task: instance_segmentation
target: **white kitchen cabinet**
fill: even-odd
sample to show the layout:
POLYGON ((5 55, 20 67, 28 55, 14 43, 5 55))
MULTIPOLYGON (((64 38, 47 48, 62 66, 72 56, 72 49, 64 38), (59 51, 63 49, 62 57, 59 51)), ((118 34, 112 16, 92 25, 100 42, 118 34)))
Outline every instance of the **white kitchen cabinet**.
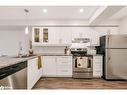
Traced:
POLYGON ((90 38, 91 36, 90 32, 89 27, 72 27, 72 39, 79 38, 90 38))
POLYGON ((57 66, 56 64, 57 68, 57 76, 60 77, 72 77, 72 56, 60 56, 58 57, 57 58, 57 66))
POLYGON ((90 42, 90 46, 99 46, 100 45, 99 41, 99 37, 100 36, 91 38, 90 42))
POLYGON ((72 28, 68 27, 60 27, 61 32, 60 30, 59 34, 60 32, 59 37, 60 43, 59 44, 71 45, 72 41, 72 28))
POLYGON ((49 43, 49 32, 47 31, 49 31, 47 27, 32 27, 32 42, 33 46, 38 46, 43 45, 49 43))
POLYGON ((28 60, 28 64, 26 65, 28 65, 27 74, 27 88, 30 89, 31 89, 40 78, 42 75, 42 68, 38 69, 38 58, 33 58, 35 59, 28 60))
POLYGON ((42 28, 40 27, 32 27, 32 44, 35 45, 41 45, 42 43, 42 28))
POLYGON ((99 35, 100 35, 98 31, 96 31, 94 27, 90 27, 89 30, 91 36, 90 37, 90 45, 93 46, 99 46, 100 45, 99 40, 99 35))
POLYGON ((72 77, 72 56, 43 56, 43 71, 42 76, 45 77, 72 77))
POLYGON ((60 35, 60 31, 61 31, 59 27, 50 27, 48 28, 49 30, 49 44, 52 44, 56 45, 60 43, 59 37, 60 35))
POLYGON ((102 66, 103 60, 103 56, 99 55, 95 55, 94 57, 93 55, 93 77, 98 78, 100 78, 102 75, 102 66))
POLYGON ((43 73, 42 76, 46 76, 47 78, 47 76, 51 77, 54 76, 55 78, 56 74, 56 56, 43 56, 43 71, 42 69, 43 73))
POLYGON ((67 46, 71 45, 71 39, 72 41, 71 36, 71 28, 67 27, 32 27, 32 38, 33 46, 67 46))

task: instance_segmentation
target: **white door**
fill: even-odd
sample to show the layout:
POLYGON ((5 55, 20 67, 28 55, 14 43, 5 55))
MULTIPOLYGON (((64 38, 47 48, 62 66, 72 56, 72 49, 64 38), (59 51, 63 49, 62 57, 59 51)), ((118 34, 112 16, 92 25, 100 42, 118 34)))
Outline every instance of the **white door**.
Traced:
POLYGON ((39 72, 37 62, 38 59, 37 58, 33 58, 35 59, 28 60, 28 74, 27 85, 28 89, 31 89, 33 87, 40 77, 39 76, 39 72))
POLYGON ((56 57, 54 56, 43 56, 43 69, 42 73, 43 71, 42 76, 50 76, 48 77, 52 76, 55 76, 56 74, 56 57))
POLYGON ((42 28, 40 27, 32 27, 32 44, 35 45, 41 45, 42 41, 42 28))
POLYGON ((59 44, 60 42, 59 38, 60 34, 59 36, 60 31, 61 31, 59 27, 50 27, 48 28, 49 34, 49 44, 59 44))
POLYGON ((71 44, 72 36, 72 28, 68 27, 62 27, 61 26, 60 31, 61 29, 59 39, 61 42, 60 44, 71 44))

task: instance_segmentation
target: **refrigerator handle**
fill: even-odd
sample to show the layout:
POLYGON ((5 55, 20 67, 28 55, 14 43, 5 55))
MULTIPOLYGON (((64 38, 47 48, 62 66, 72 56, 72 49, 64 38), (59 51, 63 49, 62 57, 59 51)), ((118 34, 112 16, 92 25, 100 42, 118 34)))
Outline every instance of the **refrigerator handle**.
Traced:
POLYGON ((107 42, 107 44, 108 48, 110 43, 109 42, 109 37, 108 35, 107 42))
POLYGON ((109 64, 111 59, 110 54, 110 49, 108 49, 108 57, 107 55, 108 59, 108 62, 109 64))

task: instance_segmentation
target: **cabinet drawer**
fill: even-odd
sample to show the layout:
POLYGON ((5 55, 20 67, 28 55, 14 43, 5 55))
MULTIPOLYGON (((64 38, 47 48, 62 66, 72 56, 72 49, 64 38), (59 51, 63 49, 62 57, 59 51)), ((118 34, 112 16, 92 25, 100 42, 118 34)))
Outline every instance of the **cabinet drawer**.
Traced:
POLYGON ((67 62, 63 61, 61 62, 57 62, 57 65, 64 66, 68 65, 72 65, 71 62, 67 62))
POLYGON ((66 75, 72 75, 72 70, 64 69, 58 69, 57 71, 57 75, 61 75, 59 76, 66 75))
POLYGON ((57 75, 72 75, 72 67, 70 66, 58 66, 57 69, 57 75))
POLYGON ((93 70, 102 70, 102 66, 95 66, 94 65, 93 70))
POLYGON ((102 75, 102 71, 96 70, 97 71, 93 71, 93 77, 101 77, 102 75))
POLYGON ((102 56, 94 56, 93 59, 98 60, 102 59, 102 56))
POLYGON ((93 62, 93 65, 102 65, 102 62, 93 62))
POLYGON ((57 65, 72 65, 72 57, 70 56, 61 56, 57 58, 57 65))

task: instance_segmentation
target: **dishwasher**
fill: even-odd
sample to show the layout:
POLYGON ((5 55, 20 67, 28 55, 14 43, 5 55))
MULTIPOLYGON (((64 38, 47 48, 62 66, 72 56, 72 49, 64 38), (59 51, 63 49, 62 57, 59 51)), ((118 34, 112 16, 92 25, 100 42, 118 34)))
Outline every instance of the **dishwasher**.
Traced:
POLYGON ((27 89, 27 61, 23 61, 25 62, 21 62, 10 66, 6 67, 0 69, 0 89, 6 89, 4 90, 9 89, 27 89))

